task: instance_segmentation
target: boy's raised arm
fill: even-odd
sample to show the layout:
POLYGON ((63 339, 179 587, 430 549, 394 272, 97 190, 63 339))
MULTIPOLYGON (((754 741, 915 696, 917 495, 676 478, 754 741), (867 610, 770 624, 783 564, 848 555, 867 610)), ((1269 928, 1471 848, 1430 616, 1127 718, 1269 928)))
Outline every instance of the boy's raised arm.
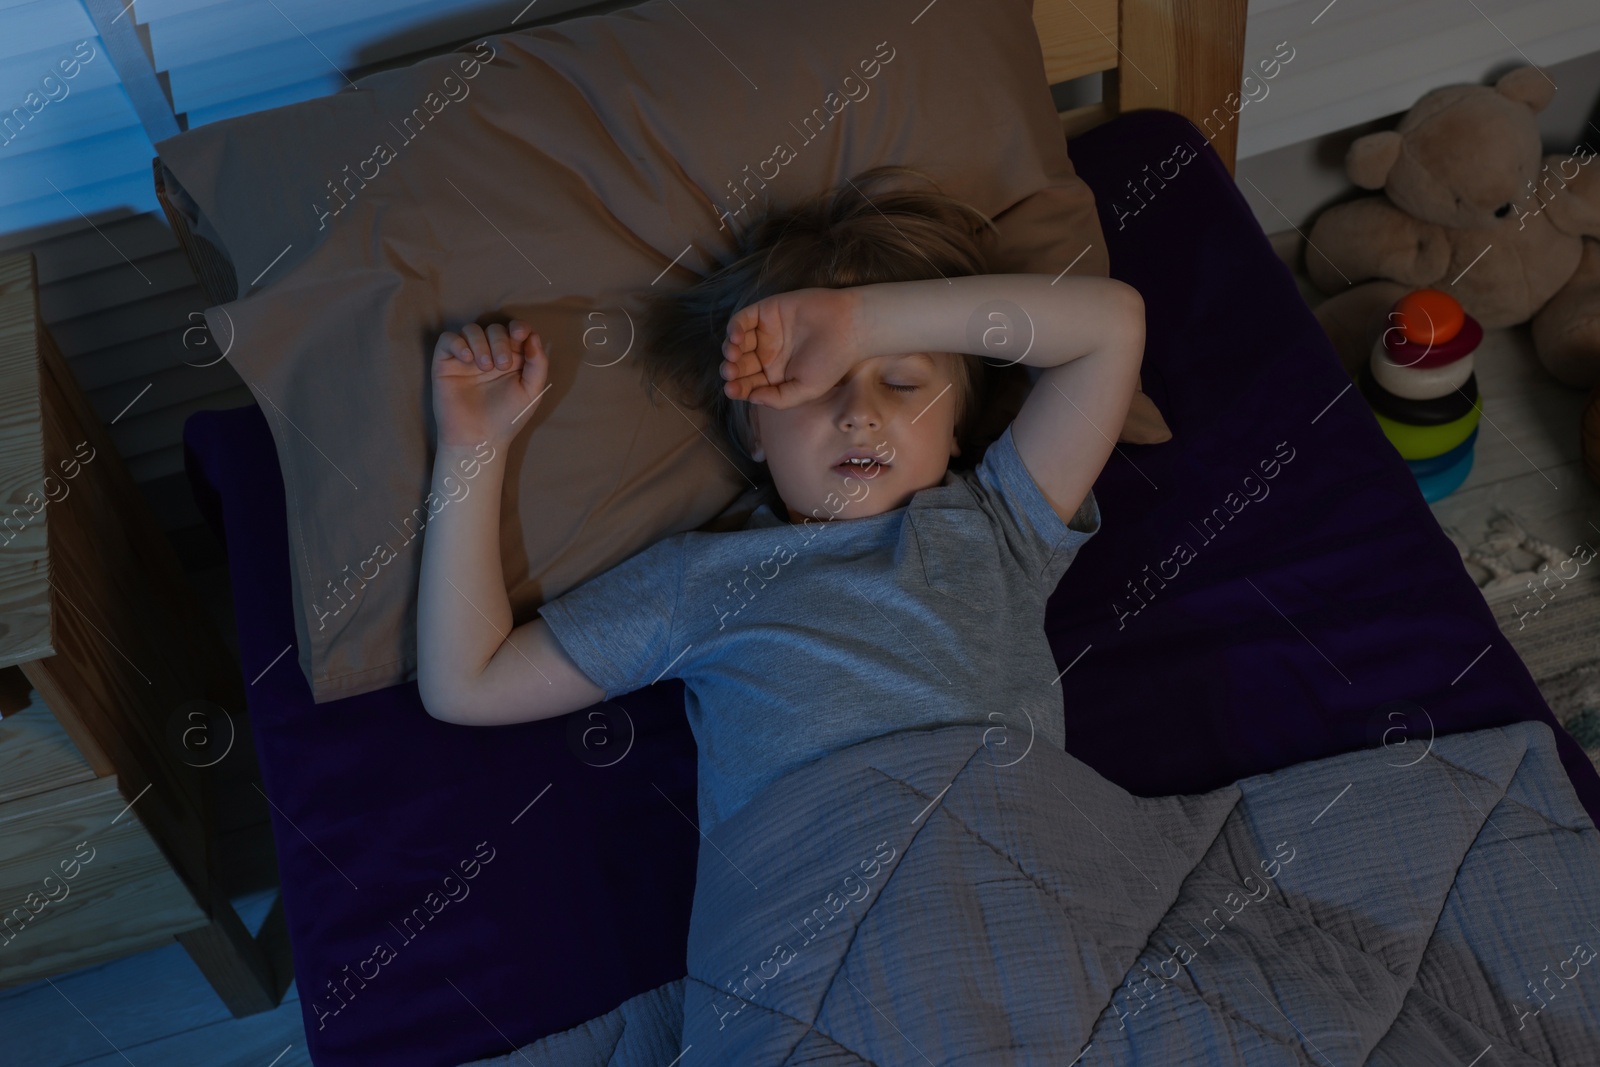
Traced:
POLYGON ((1110 278, 1035 274, 1003 274, 863 285, 852 290, 860 298, 856 316, 861 348, 868 355, 922 351, 962 352, 989 357, 992 361, 1050 368, 1102 350, 1142 353, 1144 327, 1142 298, 1130 285, 1110 278))
POLYGON ((1137 384, 1145 341, 1144 302, 1135 288, 1110 278, 1033 275, 986 275, 860 286, 859 331, 867 353, 932 350, 967 352, 1001 363, 1019 363, 1044 369, 1011 425, 1012 440, 1029 474, 1063 522, 1069 522, 1085 499, 1117 443, 1137 384))
POLYGON ((433 398, 438 434, 418 593, 418 688, 429 714, 450 722, 485 725, 538 719, 581 709, 599 701, 604 695, 566 655, 540 618, 514 629, 500 558, 499 533, 500 505, 507 449, 543 394, 549 364, 539 339, 526 324, 514 320, 509 327, 467 325, 461 334, 444 333, 438 341, 433 362, 433 398))

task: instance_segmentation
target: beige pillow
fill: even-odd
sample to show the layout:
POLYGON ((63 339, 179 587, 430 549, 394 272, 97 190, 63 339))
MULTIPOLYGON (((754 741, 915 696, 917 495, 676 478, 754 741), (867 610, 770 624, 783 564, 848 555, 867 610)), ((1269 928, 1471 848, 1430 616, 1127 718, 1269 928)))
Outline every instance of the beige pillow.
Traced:
POLYGON ((506 464, 500 544, 513 615, 520 624, 541 604, 671 533, 701 527, 742 496, 748 475, 709 443, 700 414, 646 398, 636 374, 629 295, 651 286, 684 285, 732 256, 731 226, 744 224, 765 202, 789 203, 883 162, 919 167, 1001 226, 1002 269, 1058 273, 1088 247, 1073 272, 1107 274, 1105 246, 1089 189, 1073 172, 1053 107, 1027 0, 934 5, 913 24, 902 9, 837 0, 762 7, 759 38, 783 46, 753 48, 753 11, 737 0, 654 0, 620 12, 502 36, 368 77, 334 95, 204 126, 159 143, 158 151, 232 261, 243 297, 207 311, 207 323, 270 420, 286 485, 299 657, 318 703, 415 678, 415 608, 422 525, 448 502, 428 498, 433 444, 428 361, 436 335, 467 323, 527 319, 550 343, 552 389, 513 446, 487 461, 506 464))

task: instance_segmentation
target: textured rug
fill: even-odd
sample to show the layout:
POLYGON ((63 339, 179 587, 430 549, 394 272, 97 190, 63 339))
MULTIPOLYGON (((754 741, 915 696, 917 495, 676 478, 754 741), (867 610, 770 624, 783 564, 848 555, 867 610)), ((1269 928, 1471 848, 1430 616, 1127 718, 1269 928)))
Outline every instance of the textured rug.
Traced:
POLYGON ((1494 612, 1501 629, 1519 653, 1555 715, 1600 769, 1600 557, 1600 535, 1567 550, 1556 547, 1531 533, 1515 514, 1501 509, 1490 519, 1488 536, 1476 544, 1468 544, 1455 530, 1447 530, 1494 612))

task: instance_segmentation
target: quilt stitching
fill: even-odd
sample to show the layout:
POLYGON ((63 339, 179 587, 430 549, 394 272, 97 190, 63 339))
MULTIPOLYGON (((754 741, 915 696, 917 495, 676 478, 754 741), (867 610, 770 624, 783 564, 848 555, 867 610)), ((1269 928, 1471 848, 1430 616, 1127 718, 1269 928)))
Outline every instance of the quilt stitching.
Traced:
MULTIPOLYGON (((790 1020, 806 1028, 806 1033, 814 1033, 841 1050, 853 1056, 868 1067, 880 1067, 876 1063, 816 1026, 814 1022, 808 1022, 780 1009, 740 997, 736 994, 727 994, 734 996, 745 1004, 755 1007, 772 1016, 790 1020)), ((694 981, 721 996, 722 992, 704 981, 689 974, 688 980, 694 981)), ((788 1053, 781 1064, 786 1065, 790 1063, 799 1043, 798 1041, 795 1048, 788 1053)), ((804 1033, 800 1040, 804 1041, 804 1033)))
POLYGON ((1510 796, 1510 786, 1521 772, 1533 745, 1529 744, 1524 750, 1518 764, 1504 786, 1479 773, 1436 754, 1429 752, 1429 757, 1470 777, 1489 784, 1499 791, 1500 796, 1496 803, 1507 803, 1536 816, 1549 826, 1580 835, 1588 831, 1588 827, 1570 827, 1553 819, 1545 812, 1510 796))
MULTIPOLYGON (((1346 951, 1370 960, 1396 980, 1409 983, 1411 979, 1407 974, 1395 970, 1379 956, 1345 940, 1333 931, 1321 924, 1312 913, 1291 906, 1287 901, 1286 895, 1280 891, 1278 895, 1281 899, 1271 899, 1272 905, 1291 913, 1309 928, 1328 940, 1332 944, 1346 951)), ((1242 886, 1238 886, 1213 868, 1207 868, 1207 872, 1250 895, 1250 891, 1242 886)), ((1199 870, 1205 863, 1205 856, 1194 869, 1199 870)), ((1169 914, 1177 907, 1176 900, 1173 907, 1168 909, 1169 914)), ((1265 900, 1256 903, 1269 903, 1265 900)), ((1208 849, 1206 856, 1212 854, 1208 849)))
POLYGON ((1317 1061, 1311 1057, 1300 1043, 1280 1034, 1265 1029, 1258 1023, 1242 1015, 1233 1005, 1232 1000, 1225 1000, 1220 997, 1213 999, 1199 992, 1176 986, 1181 991, 1203 1004, 1214 1013, 1233 1020, 1249 1030, 1294 1053, 1299 1063, 1322 1067, 1317 1061))
MULTIPOLYGON (((1330 945, 1371 961, 1402 985, 1400 999, 1403 1004, 1403 993, 1412 987, 1416 967, 1421 957, 1414 961, 1410 973, 1398 972, 1379 956, 1345 940, 1318 922, 1312 914, 1293 907, 1282 899, 1274 899, 1274 905, 1289 912, 1326 940, 1330 945)), ((938 809, 969 837, 984 844, 997 855, 1003 858, 1024 877, 1054 899, 1070 917, 1077 918, 1071 911, 1073 906, 1048 885, 1026 870, 1013 858, 997 847, 984 836, 969 826, 958 816, 940 804, 938 809)), ((1209 847, 1197 863, 1184 875, 1172 905, 1167 908, 1162 918, 1171 913, 1182 890, 1196 870, 1206 866, 1206 857, 1213 853, 1209 847)), ((875 766, 869 765, 872 769, 921 796, 926 795, 910 783, 875 766)), ((1101 1015, 1109 1007, 1117 989, 1122 985, 1120 981, 1108 991, 1105 1004, 1101 1010, 1101 1015)), ((1227 818, 1233 818, 1241 809, 1244 799, 1242 794, 1223 821, 1225 827, 1227 818)), ((1223 876, 1213 868, 1207 867, 1208 873, 1216 874, 1223 881, 1233 884, 1231 880, 1223 876)), ((1128 964, 1130 972, 1142 951, 1128 964)))
MULTIPOLYGON (((816 1015, 808 1025, 811 1029, 816 1030, 815 1024, 816 1020, 831 994, 839 976, 848 962, 861 929, 902 867, 905 856, 909 854, 919 836, 932 821, 930 816, 905 844, 901 859, 890 873, 884 884, 879 890, 877 898, 872 901, 851 930, 849 943, 845 946, 840 956, 838 967, 816 999, 816 1015)), ((979 745, 965 760, 952 779, 952 783, 963 775, 983 746, 979 745)), ((798 1047, 798 1043, 782 1060, 779 1067, 788 1067, 798 1047)), ((908 785, 912 792, 922 796, 921 792, 908 785)), ((881 775, 885 773, 873 766, 881 775)), ((886 773, 885 777, 894 778, 886 773)), ((847 1047, 840 1044, 841 1049, 847 1047)))
MULTIPOLYGON (((984 845, 1008 863, 1028 881, 1060 903, 1064 911, 1072 912, 1076 906, 1036 875, 1023 868, 1018 861, 970 826, 959 816, 951 812, 941 803, 937 809, 968 837, 984 845)), ((869 765, 870 769, 878 772, 888 779, 904 786, 919 797, 927 796, 910 783, 875 766, 869 765)), ((1078 917, 1074 911, 1072 918, 1078 917)))
MULTIPOLYGON (((1442 1012, 1463 1023, 1480 1033, 1496 1039, 1496 1049, 1501 1048, 1502 1042, 1518 1054, 1535 1062, 1544 1062, 1522 1049, 1517 1047, 1510 1037, 1485 1029, 1475 1020, 1465 1017, 1453 1008, 1427 993, 1414 986, 1407 992, 1427 1001, 1442 1012)), ((1374 1046, 1368 1053, 1368 1060, 1387 1036, 1404 1011, 1402 1004, 1402 1009, 1374 1046)))
MULTIPOLYGON (((1205 1005, 1214 1012, 1234 1019, 1248 1028, 1277 1043, 1296 1052, 1304 1062, 1320 1067, 1298 1042, 1291 1041, 1285 1036, 1267 1030, 1253 1020, 1246 1018, 1232 1007, 1232 1001, 1223 999, 1220 995, 1214 999, 1199 991, 1180 984, 1175 980, 1168 980, 1169 984, 1181 992, 1205 1005)), ((1241 955, 1245 963, 1255 962, 1240 947, 1229 945, 1230 950, 1241 955)), ((1409 984, 1401 992, 1400 1003, 1404 1003, 1405 996, 1412 988, 1409 984)), ((1363 1058, 1363 1062, 1371 1056, 1370 1048, 1363 1058)), ((1334 943, 1344 945, 1333 937, 1334 943)))
MULTIPOLYGON (((1446 1007, 1420 988, 1417 983, 1417 977, 1420 973, 1421 965, 1427 958, 1429 953, 1438 937, 1439 921, 1445 909, 1450 903, 1452 898, 1458 896, 1456 889, 1461 871, 1473 849, 1489 827, 1489 815, 1498 805, 1498 801, 1483 817, 1477 832, 1462 855, 1452 876, 1449 890, 1444 894, 1430 928, 1429 937, 1418 957, 1407 993, 1414 992, 1421 996, 1425 996, 1440 1007, 1446 1007)), ((1369 1057, 1391 1030, 1404 1010, 1404 1001, 1379 1040, 1368 1052, 1369 1057)), ((1526 749, 1506 786, 1501 790, 1503 799, 1505 793, 1522 769, 1527 754, 1526 749)), ((1466 770, 1441 758, 1440 762, 1460 770, 1466 770)), ((1510 1038, 1497 1034, 1503 1040, 1509 1042, 1510 1038)), ((1558 824, 1551 824, 1560 828, 1558 824)))
MULTIPOLYGON (((1405 989, 1394 1014, 1378 1038, 1365 1052, 1362 1058, 1363 1063, 1367 1062, 1382 1042, 1392 1030, 1404 1011, 1406 997, 1415 992, 1420 996, 1427 996, 1418 988, 1417 979, 1421 967, 1437 937, 1439 920, 1455 891, 1455 887, 1469 855, 1482 837, 1489 823, 1489 815, 1501 801, 1497 800, 1495 804, 1490 806, 1489 813, 1485 813, 1473 837, 1461 854, 1449 883, 1450 887, 1444 894, 1439 907, 1429 926, 1429 935, 1411 966, 1409 975, 1395 975, 1405 980, 1405 989)), ((1505 787, 1451 761, 1430 753, 1428 754, 1442 764, 1460 771, 1472 777, 1489 783, 1500 793, 1500 800, 1508 799, 1507 794, 1511 784, 1521 772, 1529 749, 1525 748, 1505 787)), ((1344 943, 1326 931, 1307 915, 1308 920, 1314 928, 1325 933, 1336 943, 1344 943)), ((1561 825, 1544 818, 1548 825, 1564 829, 1561 825)), ((1543 813, 1529 808, 1542 817, 1543 813)), ((1390 969, 1379 960, 1386 970, 1390 969)))
MULTIPOLYGON (((1549 828, 1568 829, 1550 819, 1542 812, 1513 800, 1508 796, 1511 785, 1522 772, 1532 745, 1525 748, 1504 787, 1454 762, 1429 753, 1438 762, 1478 780, 1487 782, 1497 789, 1499 796, 1486 812, 1481 812, 1482 820, 1474 837, 1463 852, 1451 879, 1450 888, 1444 895, 1431 925, 1429 937, 1417 959, 1407 991, 1415 992, 1420 996, 1424 996, 1442 1008, 1446 1007, 1430 995, 1423 992, 1417 984, 1417 976, 1437 938, 1439 920, 1452 898, 1456 896, 1456 886, 1467 859, 1490 825, 1490 817, 1502 802, 1509 801, 1524 810, 1531 811, 1542 819, 1549 828)), ((1368 1052, 1368 1058, 1397 1022, 1404 1009, 1404 1000, 1377 1043, 1368 1052)), ((1509 1038, 1499 1035, 1509 1043, 1509 1038)))

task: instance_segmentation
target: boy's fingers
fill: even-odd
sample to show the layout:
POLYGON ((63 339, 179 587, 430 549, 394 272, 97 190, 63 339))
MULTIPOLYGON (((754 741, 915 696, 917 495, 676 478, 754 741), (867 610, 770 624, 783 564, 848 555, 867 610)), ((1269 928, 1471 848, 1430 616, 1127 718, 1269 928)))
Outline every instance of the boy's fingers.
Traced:
POLYGON ((756 378, 764 380, 761 363, 752 353, 751 355, 741 355, 735 359, 724 361, 721 368, 722 375, 728 379, 756 378))
POLYGON ((463 328, 462 332, 470 347, 479 369, 488 369, 492 364, 492 356, 490 344, 483 328, 475 323, 467 323, 463 328))
POLYGON ((443 356, 450 359, 461 360, 464 352, 468 351, 464 340, 459 334, 449 331, 441 333, 436 344, 436 356, 443 356))
POLYGON ((486 332, 489 343, 492 360, 495 367, 502 369, 507 368, 509 361, 510 343, 507 331, 504 325, 496 323, 489 326, 486 332))

